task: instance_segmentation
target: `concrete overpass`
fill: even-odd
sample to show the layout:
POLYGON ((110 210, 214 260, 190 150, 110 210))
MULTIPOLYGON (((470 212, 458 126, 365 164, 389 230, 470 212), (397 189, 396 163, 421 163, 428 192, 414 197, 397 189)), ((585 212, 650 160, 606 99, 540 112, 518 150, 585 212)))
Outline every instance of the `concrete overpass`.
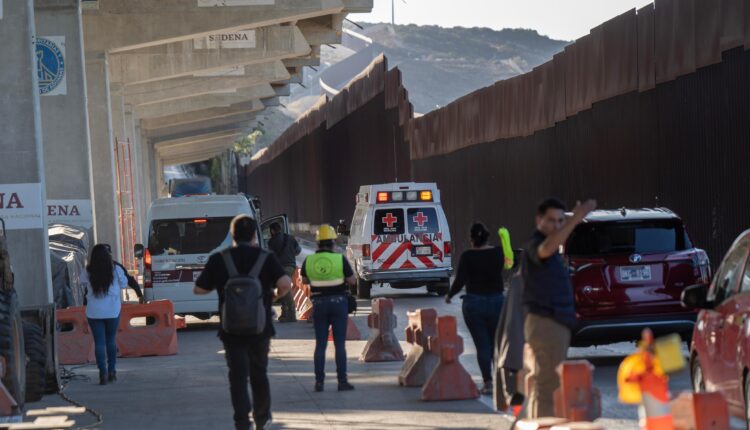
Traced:
MULTIPOLYGON (((84 209, 79 223, 91 229, 97 242, 111 243, 121 256, 133 242, 122 237, 123 223, 131 223, 137 239, 142 241, 146 207, 163 192, 162 166, 206 160, 229 149, 236 139, 248 133, 257 123, 256 116, 289 92, 289 86, 301 80, 303 67, 319 64, 320 45, 341 42, 343 19, 350 13, 371 11, 372 0, 23 0, 3 3, 0 31, 5 41, 0 51, 4 66, 0 72, 0 123, 6 131, 0 153, 0 192, 18 192, 33 205, 25 205, 28 214, 0 208, 0 216, 11 219, 9 235, 16 244, 13 254, 30 262, 46 255, 46 225, 49 220, 44 210, 46 202, 77 202, 84 209), (129 162, 132 166, 133 190, 118 187, 117 171, 129 162), (131 152, 116 152, 117 144, 131 152), (127 219, 121 209, 134 215, 127 219), (28 42, 38 36, 36 46, 28 42), (123 199, 125 191, 134 199, 123 199)), ((39 270, 39 265, 16 265, 18 281, 49 285, 49 270, 39 270)))

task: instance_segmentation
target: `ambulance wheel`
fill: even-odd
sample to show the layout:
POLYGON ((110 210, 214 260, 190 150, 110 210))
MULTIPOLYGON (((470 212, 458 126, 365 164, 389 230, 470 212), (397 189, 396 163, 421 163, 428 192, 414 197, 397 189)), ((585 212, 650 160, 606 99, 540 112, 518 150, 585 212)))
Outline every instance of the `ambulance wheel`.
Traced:
POLYGON ((448 292, 450 288, 450 284, 449 281, 442 281, 427 286, 427 290, 431 293, 436 293, 440 297, 445 296, 448 292))
POLYGON ((357 297, 360 299, 371 299, 371 293, 372 283, 358 278, 357 283, 357 297))

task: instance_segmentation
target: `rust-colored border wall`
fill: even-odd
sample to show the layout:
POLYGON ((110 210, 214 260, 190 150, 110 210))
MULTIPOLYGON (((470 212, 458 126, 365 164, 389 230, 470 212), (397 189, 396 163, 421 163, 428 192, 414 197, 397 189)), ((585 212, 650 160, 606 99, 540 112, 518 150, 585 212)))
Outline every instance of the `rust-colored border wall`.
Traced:
POLYGON ((534 210, 538 201, 547 196, 558 196, 572 206, 578 198, 595 197, 605 208, 667 206, 682 216, 695 243, 707 249, 714 263, 718 262, 737 234, 750 226, 750 202, 741 194, 750 183, 750 147, 747 143, 750 126, 750 52, 738 47, 723 54, 723 61, 661 84, 648 91, 634 91, 595 103, 591 107, 531 136, 504 139, 478 144, 449 153, 412 161, 412 169, 415 181, 436 181, 439 185, 457 251, 467 248, 468 226, 477 219, 485 222, 493 230, 502 225, 509 227, 516 246, 533 231, 534 210))
POLYGON ((527 136, 552 126, 556 123, 591 108, 592 104, 634 91, 648 91, 655 86, 695 72, 699 68, 720 62, 722 51, 750 44, 750 6, 738 0, 656 0, 655 4, 627 12, 596 27, 588 34, 567 47, 550 61, 525 74, 473 92, 440 109, 409 122, 408 133, 412 156, 417 159, 445 154, 485 142, 527 136))

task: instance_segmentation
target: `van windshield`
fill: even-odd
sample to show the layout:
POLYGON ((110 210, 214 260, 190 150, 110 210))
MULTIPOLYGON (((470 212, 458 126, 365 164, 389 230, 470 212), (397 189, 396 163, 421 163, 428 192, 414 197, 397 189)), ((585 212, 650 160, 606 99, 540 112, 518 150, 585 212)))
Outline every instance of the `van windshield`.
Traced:
POLYGON ((151 223, 149 237, 148 248, 151 255, 159 255, 202 254, 209 253, 223 246, 228 246, 232 243, 228 232, 232 217, 222 217, 220 218, 181 219, 156 220, 151 223))
POLYGON ((631 254, 635 253, 642 254, 659 253, 680 251, 693 247, 683 227, 682 223, 676 220, 649 220, 647 221, 625 222, 595 222, 579 225, 572 234, 568 242, 566 251, 569 255, 584 256, 611 254, 631 254))

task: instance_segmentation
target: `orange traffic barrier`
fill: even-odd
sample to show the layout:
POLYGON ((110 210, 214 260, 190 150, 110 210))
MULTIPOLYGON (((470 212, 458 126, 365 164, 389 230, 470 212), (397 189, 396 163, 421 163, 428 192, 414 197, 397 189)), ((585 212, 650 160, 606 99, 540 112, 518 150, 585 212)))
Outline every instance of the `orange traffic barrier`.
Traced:
POLYGON ((172 301, 167 300, 160 300, 142 304, 123 304, 121 311, 118 333, 116 339, 120 356, 132 357, 174 355, 178 352, 176 326, 172 301), (134 327, 131 323, 131 319, 144 317, 153 319, 155 323, 144 326, 134 327))
MULTIPOLYGON (((348 317, 347 329, 346 338, 347 341, 354 340, 361 340, 362 336, 359 330, 354 322, 351 317, 348 317)), ((329 326, 329 335, 328 340, 333 342, 333 335, 332 330, 329 326)))
POLYGON ((293 276, 293 287, 292 291, 298 320, 311 321, 312 311, 311 291, 309 285, 304 284, 300 275, 300 270, 298 267, 293 276))
POLYGON ((60 364, 67 365, 85 364, 95 361, 95 353, 94 342, 85 312, 85 306, 56 310, 56 319, 58 326, 64 328, 57 333, 58 356, 60 364))
POLYGON ((668 384, 669 378, 662 367, 659 359, 653 352, 654 337, 650 329, 644 329, 642 333, 642 340, 639 345, 639 350, 625 358, 619 367, 617 375, 620 401, 624 403, 640 404, 641 428, 647 430, 674 430, 674 425, 669 402, 670 398, 668 384))
POLYGON ((457 334, 457 322, 455 316, 442 316, 437 318, 437 335, 429 338, 428 349, 439 357, 439 362, 423 387, 421 399, 427 401, 462 400, 479 398, 480 394, 475 382, 459 361, 459 357, 464 350, 463 338, 457 334))
POLYGON ((397 319, 394 313, 394 303, 392 299, 380 298, 372 301, 372 311, 368 318, 368 326, 371 330, 370 337, 360 356, 360 360, 366 362, 400 361, 404 361, 404 355, 400 344, 393 331, 397 325, 397 319))
POLYGON ((187 328, 187 323, 185 317, 175 315, 174 320, 175 318, 175 325, 177 330, 183 329, 187 328))
POLYGON ((576 422, 571 422, 563 424, 558 424, 553 426, 550 430, 605 430, 605 427, 603 425, 591 422, 578 421, 576 422))
POLYGON ((554 404, 555 416, 565 418, 571 421, 592 421, 601 416, 601 399, 599 391, 593 385, 593 367, 588 361, 582 360, 564 362, 558 366, 557 371, 560 376, 560 387, 554 392, 554 404))
POLYGON ((565 424, 567 420, 563 418, 553 417, 542 417, 544 418, 529 419, 525 419, 521 420, 516 423, 516 429, 521 430, 547 430, 557 425, 565 424))
POLYGON ((718 392, 704 393, 697 393, 683 392, 671 404, 671 410, 675 430, 726 430, 730 428, 730 423, 728 405, 726 400, 722 394, 718 392))
POLYGON ((407 317, 409 323, 405 330, 407 342, 411 344, 411 348, 407 355, 406 360, 399 375, 398 380, 400 385, 408 387, 420 387, 424 385, 427 379, 437 365, 438 361, 438 357, 431 352, 428 347, 428 339, 436 335, 437 331, 436 327, 437 317, 437 313, 435 309, 430 308, 428 309, 418 309, 413 312, 407 312, 407 317))

